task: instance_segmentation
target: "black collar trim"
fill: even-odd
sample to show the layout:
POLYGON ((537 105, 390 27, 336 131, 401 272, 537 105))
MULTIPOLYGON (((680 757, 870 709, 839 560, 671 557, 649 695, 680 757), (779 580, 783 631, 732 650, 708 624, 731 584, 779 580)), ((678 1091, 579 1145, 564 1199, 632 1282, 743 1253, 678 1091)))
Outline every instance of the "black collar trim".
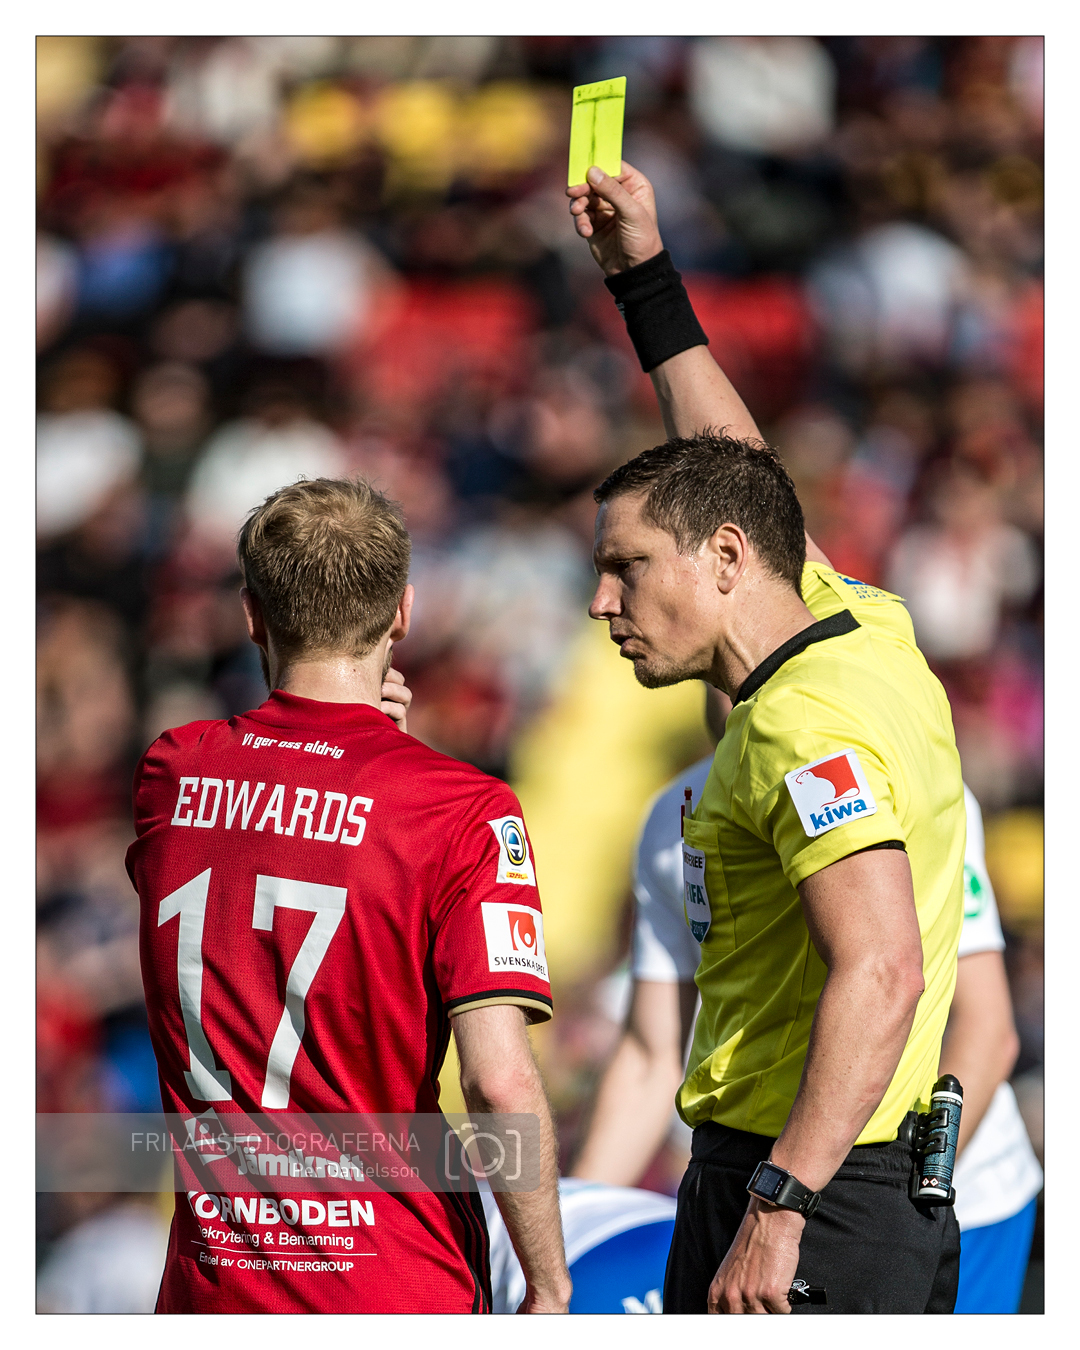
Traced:
POLYGON ((814 643, 849 633, 861 627, 849 610, 843 610, 811 625, 784 643, 761 662, 751 673, 740 688, 733 702, 733 706, 753 695, 788 661, 814 643))

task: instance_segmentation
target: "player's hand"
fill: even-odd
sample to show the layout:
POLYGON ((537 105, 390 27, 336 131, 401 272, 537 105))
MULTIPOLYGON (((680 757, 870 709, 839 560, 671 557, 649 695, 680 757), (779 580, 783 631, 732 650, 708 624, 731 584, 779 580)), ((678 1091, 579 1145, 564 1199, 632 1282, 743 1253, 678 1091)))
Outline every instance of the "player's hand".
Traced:
POLYGON ((619 177, 611 177, 595 166, 589 170, 589 183, 566 188, 566 194, 571 198, 570 209, 578 234, 587 240, 594 257, 607 276, 618 273, 648 260, 663 251, 652 186, 646 177, 623 160, 619 177))
POLYGON ((709 1287, 707 1312, 714 1314, 770 1313, 785 1314, 792 1312, 788 1294, 797 1272, 801 1234, 806 1221, 802 1215, 790 1210, 778 1209, 752 1198, 736 1237, 709 1287))
POLYGON ((525 1298, 516 1311, 520 1314, 568 1314, 571 1289, 568 1275, 564 1287, 557 1291, 541 1292, 527 1286, 525 1298))
POLYGON ((381 710, 393 719, 403 732, 407 732, 407 714, 413 698, 412 691, 405 685, 404 676, 392 667, 387 673, 381 691, 381 710))

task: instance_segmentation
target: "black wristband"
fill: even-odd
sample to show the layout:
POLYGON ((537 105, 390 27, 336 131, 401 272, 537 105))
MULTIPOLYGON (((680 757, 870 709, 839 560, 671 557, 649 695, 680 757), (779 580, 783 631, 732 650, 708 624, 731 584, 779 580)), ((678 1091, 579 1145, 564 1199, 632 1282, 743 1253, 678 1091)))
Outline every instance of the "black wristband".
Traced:
POLYGON ((641 264, 605 279, 605 284, 612 294, 623 317, 643 370, 648 372, 680 352, 699 345, 708 345, 708 339, 698 321, 678 272, 673 265, 667 249, 641 264))

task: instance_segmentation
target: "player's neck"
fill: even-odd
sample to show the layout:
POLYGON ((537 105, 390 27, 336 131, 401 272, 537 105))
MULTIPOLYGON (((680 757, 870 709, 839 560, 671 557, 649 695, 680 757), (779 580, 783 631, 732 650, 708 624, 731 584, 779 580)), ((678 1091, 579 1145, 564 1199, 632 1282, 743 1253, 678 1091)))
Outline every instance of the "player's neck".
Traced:
POLYGON ((270 667, 271 686, 296 696, 329 703, 368 704, 379 709, 387 644, 380 643, 376 649, 359 659, 343 654, 293 660, 275 670, 273 661, 270 667))

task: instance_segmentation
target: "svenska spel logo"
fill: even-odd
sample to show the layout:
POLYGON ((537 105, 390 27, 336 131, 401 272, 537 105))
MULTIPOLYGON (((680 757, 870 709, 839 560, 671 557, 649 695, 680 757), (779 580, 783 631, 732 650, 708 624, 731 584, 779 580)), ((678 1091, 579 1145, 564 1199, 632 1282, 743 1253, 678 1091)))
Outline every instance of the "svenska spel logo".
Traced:
POLYGON ((809 837, 814 838, 850 821, 876 813, 877 807, 855 749, 845 749, 803 766, 785 775, 785 781, 806 833, 809 837))
POLYGON ((485 901, 481 903, 489 970, 498 973, 527 973, 546 981, 548 977, 542 915, 540 911, 522 906, 498 902, 485 901))
POLYGON ((506 914, 510 928, 511 941, 515 950, 520 950, 536 955, 537 943, 534 914, 529 911, 511 911, 506 914))

